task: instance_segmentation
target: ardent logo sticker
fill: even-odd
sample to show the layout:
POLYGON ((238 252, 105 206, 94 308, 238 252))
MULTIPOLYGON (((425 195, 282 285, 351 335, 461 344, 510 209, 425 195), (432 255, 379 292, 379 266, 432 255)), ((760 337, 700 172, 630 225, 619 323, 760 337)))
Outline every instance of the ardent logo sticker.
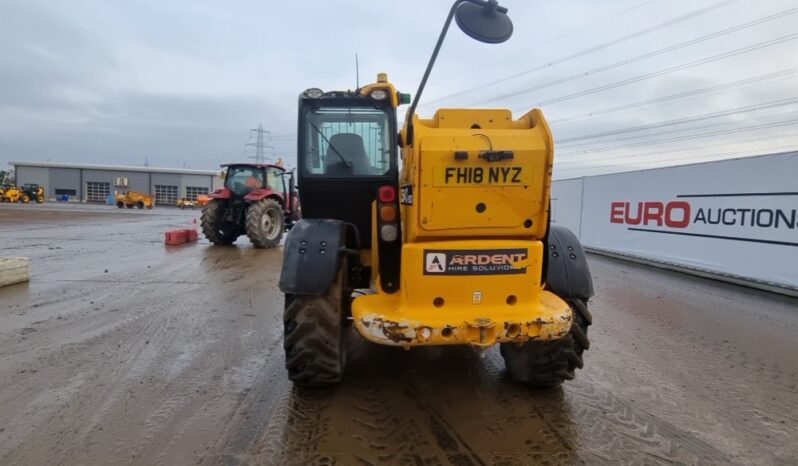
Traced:
POLYGON ((427 253, 426 256, 426 260, 425 273, 445 273, 447 260, 445 254, 441 253, 427 253))
POLYGON ((516 248, 512 249, 470 250, 425 250, 425 263, 424 274, 455 275, 488 275, 511 274, 525 274, 529 264, 528 249, 524 248, 516 248))

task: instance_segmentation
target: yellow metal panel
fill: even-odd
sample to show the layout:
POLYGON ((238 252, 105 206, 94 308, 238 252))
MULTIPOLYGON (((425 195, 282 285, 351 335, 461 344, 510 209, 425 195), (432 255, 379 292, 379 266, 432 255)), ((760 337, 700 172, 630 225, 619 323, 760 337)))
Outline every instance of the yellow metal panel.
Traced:
POLYGON ((541 279, 543 244, 538 241, 506 240, 459 240, 404 244, 402 254, 402 283, 399 292, 390 295, 381 292, 356 298, 353 304, 353 316, 357 328, 366 338, 379 343, 406 346, 436 344, 460 344, 467 343, 484 346, 503 341, 524 341, 530 339, 550 339, 563 337, 570 328, 572 317, 570 307, 560 298, 542 289, 541 279), (483 260, 473 260, 482 264, 486 273, 461 275, 430 272, 427 255, 450 250, 454 268, 461 257, 466 255, 485 256, 483 260), (500 274, 490 272, 491 267, 505 267, 509 262, 524 270, 500 274), (501 250, 516 252, 523 250, 526 257, 513 257, 508 261, 503 259, 501 250), (486 250, 486 255, 474 254, 486 250))
POLYGON ((402 154, 404 164, 400 184, 411 188, 413 195, 412 203, 403 204, 404 240, 411 242, 447 238, 508 237, 540 239, 545 235, 548 221, 548 204, 553 156, 553 144, 550 132, 540 111, 534 110, 514 121, 508 110, 482 110, 442 109, 431 119, 415 119, 415 140, 413 146, 404 147, 402 154), (489 161, 484 158, 485 151, 512 151, 512 159, 489 161))

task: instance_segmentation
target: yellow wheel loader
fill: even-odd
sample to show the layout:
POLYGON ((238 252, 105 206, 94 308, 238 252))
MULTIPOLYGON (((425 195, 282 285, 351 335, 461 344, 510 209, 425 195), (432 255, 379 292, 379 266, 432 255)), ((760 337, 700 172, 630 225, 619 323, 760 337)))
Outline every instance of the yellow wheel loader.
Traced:
POLYGON ((154 196, 138 192, 130 191, 123 194, 117 194, 115 197, 115 203, 118 208, 122 208, 126 207, 129 209, 136 207, 140 209, 152 209, 154 205, 154 196))
POLYGON ((2 194, 4 203, 5 202, 17 203, 15 202, 28 203, 32 201, 38 203, 45 203, 44 186, 36 184, 25 184, 21 187, 7 187, 2 194))
POLYGON ((451 10, 401 130, 397 131, 397 106, 410 102, 410 95, 397 92, 384 73, 378 75, 377 82, 353 91, 305 90, 299 97, 298 170, 302 216, 286 238, 280 286, 285 295, 284 343, 289 379, 301 386, 325 386, 341 381, 345 362, 343 330, 350 319, 359 334, 374 343, 408 348, 433 345, 472 345, 481 349, 498 343, 510 376, 534 386, 555 386, 573 377, 589 344, 586 330, 592 319, 586 303, 594 293, 585 255, 576 237, 569 230, 549 224, 551 174, 554 160, 553 138, 541 110, 534 109, 516 119, 508 109, 440 109, 430 118, 419 118, 414 112, 452 18, 470 36, 486 43, 501 43, 512 35, 512 23, 496 1, 456 0, 451 10))
POLYGON ((197 206, 197 201, 186 198, 182 198, 177 201, 176 206, 182 209, 190 208, 193 209, 197 206))

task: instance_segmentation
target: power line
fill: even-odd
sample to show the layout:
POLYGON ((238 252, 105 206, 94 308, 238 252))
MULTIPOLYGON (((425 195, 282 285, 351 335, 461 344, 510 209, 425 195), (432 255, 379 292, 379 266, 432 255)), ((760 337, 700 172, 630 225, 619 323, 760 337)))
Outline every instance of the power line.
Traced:
POLYGON ((798 123, 798 118, 786 121, 756 125, 740 128, 690 135, 628 144, 611 147, 607 147, 595 149, 570 152, 569 153, 559 154, 559 157, 565 157, 591 153, 604 152, 608 151, 653 145, 671 142, 676 142, 733 133, 739 133, 792 125, 798 123))
POLYGON ((232 153, 219 162, 220 164, 225 163, 230 160, 235 158, 239 158, 245 155, 247 151, 246 145, 241 151, 234 156, 230 157, 231 154, 232 156, 232 153))
MULTIPOLYGON (((639 134, 612 139, 612 144, 623 141, 638 140, 648 138, 649 141, 653 137, 662 137, 671 134, 677 134, 694 131, 705 130, 710 128, 727 127, 734 124, 739 124, 739 121, 722 121, 713 123, 696 125, 686 128, 681 128, 669 130, 663 130, 653 134, 639 134)), ((587 143, 577 143, 566 145, 566 149, 570 149, 574 153, 574 147, 585 146, 595 146, 598 142, 591 142, 587 143)), ((760 121, 772 117, 772 115, 764 115, 753 117, 749 115, 745 120, 748 121, 760 121)), ((793 111, 779 114, 776 116, 798 116, 798 112, 793 111)))
MULTIPOLYGON (((650 152, 639 154, 629 155, 625 154, 617 155, 593 157, 589 159, 581 158, 571 158, 560 161, 555 158, 555 168, 560 164, 570 164, 583 163, 595 161, 603 161, 621 159, 627 159, 643 157, 651 157, 649 156, 682 151, 698 151, 718 146, 719 144, 696 146, 685 148, 677 148, 650 152)), ((775 135, 761 136, 744 140, 727 142, 726 144, 743 144, 765 140, 783 139, 798 136, 798 132, 792 132, 775 135)), ((655 159, 659 161, 663 159, 655 159)))
POLYGON ((691 68, 716 61, 784 43, 794 40, 798 37, 798 33, 794 33, 727 52, 682 64, 670 67, 654 72, 648 73, 616 82, 573 93, 542 101, 532 105, 528 105, 520 108, 524 109, 532 107, 538 107, 562 102, 589 95, 656 77, 691 68))
POLYGON ((711 5, 661 23, 586 49, 550 62, 488 82, 488 83, 435 99, 424 104, 426 106, 466 94, 476 90, 500 83, 546 69, 582 56, 590 54, 639 37, 693 18, 699 16, 708 12, 735 2, 740 0, 723 0, 711 5))
MULTIPOLYGON (((220 164, 224 162, 230 158, 235 150, 240 148, 241 147, 241 143, 236 143, 226 154, 226 155, 221 158, 217 161, 217 164, 220 164)), ((245 148, 244 151, 246 150, 245 148)))
POLYGON ((664 121, 656 123, 623 128, 594 133, 562 139, 557 142, 560 144, 565 144, 574 142, 600 138, 617 135, 660 128, 677 125, 685 124, 737 114, 745 112, 751 112, 781 107, 798 103, 798 98, 791 98, 789 99, 783 99, 752 105, 745 106, 681 118, 664 121))
POLYGON ((623 105, 584 113, 571 116, 554 119, 547 121, 551 125, 556 125, 581 120, 589 119, 594 117, 613 113, 617 113, 637 108, 700 95, 712 93, 718 91, 730 89, 741 86, 767 81, 773 79, 795 77, 798 70, 798 68, 792 68, 777 72, 760 75, 749 78, 713 86, 692 90, 670 95, 623 105))
POLYGON ((583 72, 560 78, 488 99, 477 102, 472 105, 482 105, 486 103, 503 100, 533 91, 572 81, 605 71, 613 69, 650 58, 667 53, 730 34, 762 24, 767 22, 776 20, 798 12, 798 8, 793 8, 778 13, 744 23, 719 31, 650 52, 602 66, 583 72))
MULTIPOLYGON (((784 145, 763 147, 758 149, 710 154, 706 154, 697 156, 692 154, 662 159, 658 159, 650 164, 646 164, 645 168, 663 167, 677 165, 673 162, 681 162, 689 158, 688 162, 695 163, 707 162, 717 160, 726 160, 732 158, 731 156, 745 154, 744 157, 749 157, 770 155, 779 153, 774 151, 786 149, 793 152, 798 146, 798 145, 793 143, 784 145)), ((558 176, 562 172, 574 172, 578 171, 583 172, 592 168, 599 169, 603 165, 591 165, 584 167, 559 168, 555 167, 558 176)), ((630 168, 624 171, 635 171, 641 169, 638 167, 634 169, 634 165, 625 165, 630 168)), ((614 170, 610 173, 622 173, 623 171, 614 170)), ((559 177, 556 179, 568 179, 559 177)))
MULTIPOLYGON (((617 138, 613 138, 612 142, 615 143, 622 141, 638 140, 652 137, 653 136, 660 137, 671 134, 678 134, 687 132, 727 126, 738 122, 723 121, 711 123, 695 125, 685 128, 680 128, 660 131, 654 134, 634 134, 629 136, 617 138)), ((576 147, 585 146, 594 146, 601 143, 594 142, 565 144, 566 148, 572 150, 576 147)), ((756 118, 745 118, 749 121, 755 121, 769 117, 769 115, 756 118)), ((794 112, 788 112, 788 114, 792 114, 794 112)))
POLYGON ((442 78, 431 83, 433 86, 447 80, 458 78, 462 76, 469 75, 476 71, 491 67, 497 64, 525 54, 544 46, 560 40, 609 21, 623 16, 633 11, 644 7, 659 0, 649 0, 598 21, 581 27, 560 35, 554 37, 539 43, 531 47, 497 60, 475 67, 470 67, 468 71, 442 78))

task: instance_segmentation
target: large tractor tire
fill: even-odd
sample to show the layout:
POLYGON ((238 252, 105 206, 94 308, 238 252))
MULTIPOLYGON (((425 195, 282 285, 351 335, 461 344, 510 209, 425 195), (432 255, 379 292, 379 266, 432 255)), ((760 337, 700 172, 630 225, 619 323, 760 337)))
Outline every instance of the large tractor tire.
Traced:
POLYGON ((201 214, 201 229, 206 238, 212 243, 216 245, 230 245, 238 238, 238 233, 234 225, 226 224, 224 221, 225 205, 223 200, 214 199, 206 205, 201 214))
POLYGON ((556 387, 566 380, 574 379, 576 368, 583 368, 583 352, 590 347, 587 335, 587 329, 592 319, 587 307, 587 301, 583 299, 567 299, 572 309, 574 318, 570 332, 562 339, 550 341, 529 341, 522 344, 512 343, 504 343, 500 345, 500 351, 508 371, 512 378, 528 385, 538 387, 556 387))
POLYGON ((252 204, 247 208, 246 217, 246 233, 253 245, 258 248, 271 248, 275 247, 279 244, 283 234, 285 217, 282 207, 275 199, 270 198, 266 198, 252 204))
POLYGON ((341 381, 345 363, 345 351, 344 347, 341 284, 342 277, 340 273, 337 283, 323 296, 310 296, 286 295, 284 317, 284 348, 289 379, 297 385, 305 387, 322 387, 336 384, 341 381))

